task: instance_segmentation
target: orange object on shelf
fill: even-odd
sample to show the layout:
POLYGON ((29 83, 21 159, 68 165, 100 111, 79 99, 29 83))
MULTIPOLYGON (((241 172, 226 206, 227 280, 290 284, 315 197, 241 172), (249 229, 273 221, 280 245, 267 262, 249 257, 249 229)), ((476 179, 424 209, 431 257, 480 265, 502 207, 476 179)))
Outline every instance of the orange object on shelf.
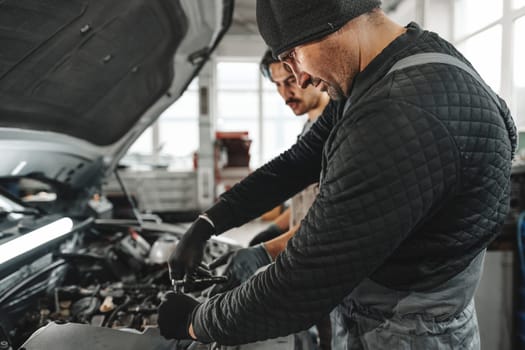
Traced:
POLYGON ((246 131, 216 131, 215 134, 215 138, 218 139, 239 139, 248 138, 250 132, 246 131))
POLYGON ((217 195, 230 188, 237 183, 250 174, 251 171, 249 167, 250 157, 250 151, 251 141, 248 131, 217 131, 215 134, 215 174, 217 195))
POLYGON ((248 167, 250 160, 250 152, 251 140, 248 135, 248 131, 233 131, 227 132, 221 131, 217 131, 215 135, 217 144, 219 148, 225 148, 227 155, 227 164, 223 167, 248 167))

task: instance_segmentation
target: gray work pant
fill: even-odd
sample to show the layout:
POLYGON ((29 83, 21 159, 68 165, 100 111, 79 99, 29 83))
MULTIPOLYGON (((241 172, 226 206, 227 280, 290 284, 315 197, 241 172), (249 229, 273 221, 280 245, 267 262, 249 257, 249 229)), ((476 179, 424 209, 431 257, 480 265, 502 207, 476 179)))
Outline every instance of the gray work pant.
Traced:
POLYGON ((479 332, 474 303, 474 294, 481 276, 484 254, 484 250, 474 259, 466 269, 442 285, 425 292, 410 292, 393 290, 366 279, 337 307, 331 312, 332 332, 332 350, 364 350, 381 349, 398 350, 445 349, 480 350, 479 332))

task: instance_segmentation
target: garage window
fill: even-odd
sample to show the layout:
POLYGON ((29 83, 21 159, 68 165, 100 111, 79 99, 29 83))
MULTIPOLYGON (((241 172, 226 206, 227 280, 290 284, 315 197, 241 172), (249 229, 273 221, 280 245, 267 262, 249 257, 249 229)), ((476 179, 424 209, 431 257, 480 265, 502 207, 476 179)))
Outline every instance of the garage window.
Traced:
POLYGON ((454 31, 455 40, 478 31, 486 26, 491 24, 501 19, 503 14, 503 0, 455 0, 454 31))
POLYGON ((138 170, 151 168, 152 165, 157 166, 165 166, 172 170, 189 170, 193 169, 193 153, 197 151, 199 138, 198 125, 198 78, 195 78, 184 93, 174 104, 167 108, 155 123, 145 131, 135 142, 129 150, 122 162, 123 164, 127 164, 138 170))
POLYGON ((476 69, 486 82, 495 92, 500 93, 501 73, 501 58, 502 36, 502 29, 501 25, 495 25, 461 42, 457 47, 476 69), (487 50, 488 46, 492 49, 487 50))
POLYGON ((291 146, 295 141, 305 120, 305 117, 296 117, 284 103, 273 84, 262 76, 259 71, 259 58, 221 58, 216 61, 216 129, 220 131, 248 131, 252 142, 250 151, 251 155, 250 167, 255 168, 270 160, 291 146))
POLYGON ((524 126, 525 124, 525 64, 524 66, 525 58, 525 47, 523 44, 523 38, 525 38, 525 15, 514 22, 514 59, 513 92, 513 98, 515 109, 515 116, 520 116, 520 126, 524 126))
POLYGON ((519 40, 525 36, 525 0, 451 0, 453 4, 453 42, 474 66, 483 78, 492 88, 496 92, 506 100, 511 110, 517 126, 521 131, 525 131, 525 108, 524 104, 525 96, 525 72, 523 65, 525 54, 523 47, 519 40))

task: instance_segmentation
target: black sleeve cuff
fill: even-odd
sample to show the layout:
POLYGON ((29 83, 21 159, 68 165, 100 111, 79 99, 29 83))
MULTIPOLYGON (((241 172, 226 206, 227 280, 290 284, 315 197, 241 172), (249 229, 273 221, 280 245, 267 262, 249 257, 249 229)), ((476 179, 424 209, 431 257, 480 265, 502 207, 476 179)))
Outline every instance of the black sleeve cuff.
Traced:
POLYGON ((205 344, 210 343, 214 341, 208 333, 202 323, 202 317, 199 317, 199 310, 202 306, 204 304, 201 304, 194 309, 191 317, 193 329, 194 333, 197 338, 198 341, 205 344))
POLYGON ((225 200, 221 198, 218 202, 204 212, 211 220, 214 224, 215 228, 215 235, 218 235, 235 226, 233 211, 225 200))

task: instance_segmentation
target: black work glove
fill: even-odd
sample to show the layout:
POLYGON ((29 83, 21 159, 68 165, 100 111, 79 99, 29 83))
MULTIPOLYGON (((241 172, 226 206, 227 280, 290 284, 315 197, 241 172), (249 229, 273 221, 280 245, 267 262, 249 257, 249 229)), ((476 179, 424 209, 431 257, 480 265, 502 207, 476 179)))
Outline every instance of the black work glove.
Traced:
POLYGON ((204 248, 205 248, 207 240, 215 233, 215 231, 211 224, 202 218, 198 218, 191 226, 178 243, 174 251, 170 256, 168 260, 169 270, 170 268, 170 278, 173 280, 182 280, 186 274, 191 275, 198 269, 202 261, 204 248))
POLYGON ((191 323, 193 310, 201 303, 196 300, 184 294, 170 292, 166 294, 166 298, 160 305, 158 311, 158 325, 162 336, 168 339, 175 339, 179 340, 186 339, 192 339, 188 332, 191 323))
POLYGON ((274 223, 270 224, 267 228, 256 235, 251 240, 248 245, 250 246, 254 246, 261 243, 268 241, 282 234, 283 232, 279 226, 274 223))
POLYGON ((251 277, 259 268, 269 264, 273 261, 271 258, 265 247, 261 244, 257 245, 257 246, 239 249, 232 254, 228 254, 218 259, 210 264, 210 270, 226 264, 225 273, 229 279, 225 283, 217 284, 211 288, 209 295, 211 296, 227 291, 236 287, 251 277))

